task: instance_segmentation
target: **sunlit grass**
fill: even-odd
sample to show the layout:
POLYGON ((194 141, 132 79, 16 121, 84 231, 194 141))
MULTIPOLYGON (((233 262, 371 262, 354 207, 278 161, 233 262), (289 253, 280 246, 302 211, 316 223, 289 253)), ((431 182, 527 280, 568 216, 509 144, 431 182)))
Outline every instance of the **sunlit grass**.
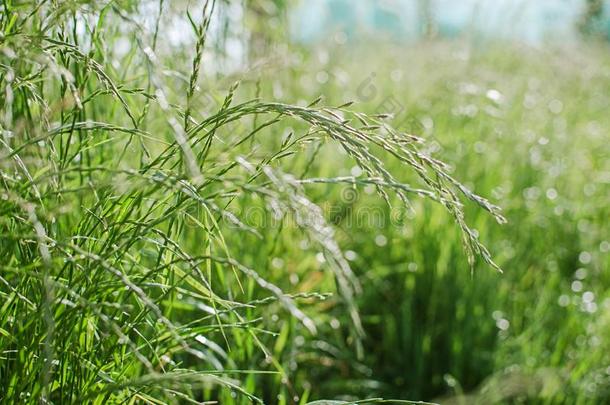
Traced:
POLYGON ((154 13, 174 13, 191 32, 193 47, 172 49, 164 42, 168 21, 156 15, 148 27, 131 4, 3 6, 0 75, 2 140, 0 150, 0 295, 0 402, 113 403, 125 402, 170 403, 217 400, 221 403, 302 403, 323 398, 353 401, 373 397, 490 403, 515 400, 596 403, 608 400, 609 354, 608 205, 608 60, 597 51, 547 52, 489 44, 479 50, 464 44, 428 44, 422 47, 346 50, 327 44, 319 50, 281 54, 282 65, 218 76, 206 70, 205 48, 211 48, 207 17, 215 2, 209 1, 203 11, 159 3, 154 13), (132 44, 120 59, 115 52, 122 43, 132 44))
MULTIPOLYGON (((115 5, 40 4, 33 8, 4 4, 2 84, 4 90, 2 131, 2 325, 2 400, 8 402, 46 402, 197 401, 224 397, 259 402, 284 386, 291 400, 302 397, 280 359, 289 329, 273 327, 281 319, 314 340, 318 330, 320 308, 305 309, 327 298, 313 289, 284 290, 286 276, 271 274, 267 258, 279 236, 300 234, 308 240, 310 252, 321 258, 321 275, 337 294, 332 300, 347 317, 346 328, 353 353, 362 358, 363 329, 356 299, 363 289, 335 238, 335 231, 319 206, 310 201, 302 186, 322 144, 340 150, 356 162, 367 176, 359 180, 374 186, 387 203, 396 198, 405 209, 420 196, 439 203, 456 221, 471 265, 477 256, 499 269, 463 217, 463 200, 471 200, 503 223, 499 209, 452 178, 445 164, 419 151, 421 139, 396 131, 384 122, 385 116, 349 112, 349 103, 336 107, 319 107, 319 98, 306 106, 247 99, 233 84, 211 112, 197 107, 198 81, 213 2, 206 3, 200 25, 191 19, 196 42, 192 65, 184 83, 170 83, 163 61, 155 52, 160 20, 148 31, 132 8, 115 5), (252 227, 239 218, 255 206, 262 207, 280 221, 280 227, 252 227), (412 171, 420 181, 416 189, 397 180, 382 159, 383 155, 397 161, 399 169, 412 171), (108 54, 114 43, 127 38, 133 45, 121 66, 108 54), (252 377, 269 373, 281 379, 266 389, 252 377), (297 128, 278 142, 282 129, 290 124, 297 128), (266 143, 264 136, 271 139, 268 150, 261 151, 254 145, 266 143), (300 164, 289 173, 284 166, 287 160, 300 164), (253 250, 252 241, 264 241, 265 248, 253 250)), ((356 185, 355 180, 330 177, 315 182, 356 185)))

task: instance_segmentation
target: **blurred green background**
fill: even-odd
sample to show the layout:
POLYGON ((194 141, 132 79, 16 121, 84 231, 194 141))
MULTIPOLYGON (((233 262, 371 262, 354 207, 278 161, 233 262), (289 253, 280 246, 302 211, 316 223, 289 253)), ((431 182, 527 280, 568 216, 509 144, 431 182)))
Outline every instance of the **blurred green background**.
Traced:
MULTIPOLYGON (((362 359, 345 345, 345 314, 329 308, 326 335, 312 342, 292 334, 283 350, 297 357, 296 379, 312 389, 312 398, 359 398, 375 396, 457 403, 598 403, 610 400, 610 236, 608 232, 610 213, 610 57, 607 39, 608 7, 604 2, 360 2, 320 1, 275 4, 272 26, 284 27, 292 41, 269 40, 267 52, 257 57, 268 64, 251 78, 265 97, 284 101, 309 100, 322 95, 326 104, 337 105, 350 100, 357 100, 356 109, 370 113, 393 113, 392 125, 425 138, 428 152, 452 163, 456 176, 503 208, 509 224, 501 226, 474 208, 467 215, 505 271, 500 275, 484 265, 469 271, 458 232, 446 213, 430 204, 416 202, 416 215, 404 217, 370 196, 370 190, 359 190, 346 201, 335 187, 311 186, 314 201, 328 205, 328 219, 338 226, 340 245, 351 254, 353 267, 364 287, 358 301, 367 335, 362 359), (399 25, 406 19, 418 22, 412 26, 399 25), (395 14, 376 16, 391 9, 395 14)), ((274 250, 288 253, 289 260, 282 262, 281 271, 298 274, 296 288, 308 289, 316 275, 300 258, 300 248, 292 238, 284 238, 274 250)), ((359 174, 336 151, 321 149, 311 172, 324 176, 359 174)))

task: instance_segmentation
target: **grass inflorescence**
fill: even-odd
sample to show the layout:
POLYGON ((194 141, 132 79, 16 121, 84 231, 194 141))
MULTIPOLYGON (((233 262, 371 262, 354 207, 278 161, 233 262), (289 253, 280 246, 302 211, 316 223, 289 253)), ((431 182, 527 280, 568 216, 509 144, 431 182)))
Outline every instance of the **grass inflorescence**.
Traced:
POLYGON ((499 269, 466 220, 464 202, 468 199, 503 222, 499 209, 452 177, 446 164, 422 151, 422 139, 393 129, 384 116, 351 111, 349 106, 323 107, 316 101, 305 106, 247 98, 236 82, 211 109, 197 101, 206 97, 204 56, 215 2, 206 0, 199 21, 185 10, 178 16, 191 22, 196 44, 184 69, 156 51, 164 36, 160 17, 170 5, 160 2, 152 28, 142 21, 137 4, 60 2, 19 3, 3 2, 0 18, 0 89, 2 96, 0 163, 0 267, 0 357, 0 401, 8 403, 95 403, 122 402, 171 403, 217 399, 262 402, 278 392, 291 401, 305 402, 308 391, 294 386, 291 370, 284 361, 286 342, 293 329, 324 351, 324 342, 315 338, 329 304, 347 314, 346 341, 360 359, 365 334, 357 298, 364 290, 321 207, 307 195, 305 184, 375 187, 381 199, 410 210, 413 199, 423 197, 442 205, 457 224, 472 267, 476 256, 499 269), (277 275, 270 265, 282 238, 296 239, 298 234, 309 242, 303 257, 321 255, 321 276, 336 294, 330 297, 306 285, 292 290, 286 274, 277 275), (360 178, 308 174, 321 148, 340 150, 366 174, 360 178), (258 206, 280 222, 278 227, 252 226, 245 214, 258 206), (406 185, 395 172, 411 171, 419 186, 406 185), (114 51, 127 41, 129 48, 119 59, 114 51), (283 327, 273 325, 281 318, 283 327))

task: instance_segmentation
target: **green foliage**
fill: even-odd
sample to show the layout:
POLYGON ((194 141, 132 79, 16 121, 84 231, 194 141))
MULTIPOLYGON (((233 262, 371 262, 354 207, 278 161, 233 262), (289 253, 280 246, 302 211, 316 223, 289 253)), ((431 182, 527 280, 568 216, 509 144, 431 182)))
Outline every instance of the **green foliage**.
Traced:
MULTIPOLYGON (((206 94, 197 87, 204 73, 201 64, 215 1, 204 3, 199 23, 189 10, 170 10, 193 27, 195 43, 192 61, 176 62, 170 48, 157 49, 163 38, 163 1, 152 19, 135 3, 4 3, 0 27, 3 33, 0 86, 3 90, 1 235, 2 280, 0 397, 5 403, 70 402, 175 402, 213 399, 262 402, 280 397, 292 400, 300 395, 283 363, 288 336, 294 331, 315 337, 327 296, 311 288, 289 286, 284 275, 272 274, 269 255, 279 238, 306 237, 312 247, 301 255, 305 261, 316 253, 325 259, 320 274, 323 290, 337 292, 332 304, 347 314, 350 349, 360 353, 364 334, 354 296, 362 289, 319 206, 310 201, 302 188, 306 177, 288 174, 288 168, 311 166, 316 157, 307 155, 322 148, 342 151, 357 162, 386 201, 395 196, 406 207, 412 197, 424 196, 445 206, 459 226, 472 263, 476 254, 495 267, 490 255, 464 221, 462 199, 471 199, 501 220, 498 209, 454 180, 443 163, 420 152, 417 138, 393 130, 379 117, 350 112, 344 108, 305 106, 250 100, 232 84, 217 105, 203 106, 206 94), (379 156, 391 155, 420 179, 423 188, 414 189, 396 180, 379 156), (264 224, 257 229, 242 220, 257 209, 270 213, 280 227, 264 224), (294 125, 299 129, 278 141, 286 125, 294 125)), ((328 178, 322 181, 340 184, 344 179, 328 178)), ((312 271, 311 261, 302 271, 312 271)))
POLYGON ((217 400, 221 403, 358 403, 388 403, 378 398, 433 399, 443 403, 524 401, 597 403, 608 401, 610 296, 608 274, 608 145, 603 129, 609 127, 607 58, 582 51, 571 53, 586 61, 586 69, 562 55, 491 46, 482 52, 436 45, 399 57, 365 57, 405 53, 392 48, 347 52, 337 49, 280 54, 284 65, 221 75, 223 38, 210 28, 212 9, 221 10, 227 2, 210 0, 193 6, 175 2, 3 2, 0 17, 0 296, 0 403, 185 403, 217 400), (176 23, 189 32, 183 45, 174 46, 169 32, 176 23), (374 71, 375 95, 365 101, 358 89, 374 71), (497 207, 471 190, 491 196, 505 209, 508 225, 497 207), (501 274, 479 237, 487 242, 505 273, 501 274), (403 108, 386 112, 389 96, 403 108))
MULTIPOLYGON (((608 318, 610 301, 608 222, 610 211, 608 187, 609 159, 608 137, 604 129, 610 125, 608 59, 598 48, 543 51, 489 43, 476 50, 468 43, 451 42, 409 48, 379 47, 373 51, 380 57, 362 65, 361 60, 373 50, 334 49, 326 64, 313 59, 304 72, 297 67, 283 81, 285 94, 310 94, 308 88, 325 72, 330 79, 320 88, 332 103, 345 96, 357 98, 359 84, 365 81, 367 100, 360 107, 369 114, 390 107, 397 114, 391 124, 426 139, 431 156, 442 156, 454 164, 452 173, 467 180, 477 192, 491 196, 503 207, 508 223, 500 228, 469 206, 465 213, 506 272, 500 276, 478 266, 472 274, 465 270, 459 236, 451 227, 447 216, 431 204, 416 204, 416 216, 406 218, 402 226, 387 222, 358 231, 346 219, 337 223, 343 248, 357 252, 353 267, 365 287, 358 301, 366 334, 365 357, 357 365, 344 353, 334 355, 335 363, 315 377, 318 398, 350 393, 358 399, 367 395, 419 399, 438 398, 438 403, 606 403, 609 374, 608 318), (375 245, 376 235, 383 235, 388 244, 375 245)), ((375 203, 363 189, 349 206, 353 216, 375 203)), ((320 163, 319 172, 345 174, 334 163, 320 163)), ((387 219, 396 212, 378 204, 387 219)), ((331 190, 322 190, 316 198, 327 199, 331 190)), ((409 182, 408 174, 398 179, 409 182)))

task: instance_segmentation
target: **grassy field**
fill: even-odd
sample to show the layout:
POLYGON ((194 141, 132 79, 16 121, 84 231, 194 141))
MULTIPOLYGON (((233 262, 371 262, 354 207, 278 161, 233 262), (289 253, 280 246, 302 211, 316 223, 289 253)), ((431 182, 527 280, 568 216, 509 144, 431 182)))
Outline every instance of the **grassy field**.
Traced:
POLYGON ((223 42, 208 31, 211 0, 207 9, 175 9, 147 24, 131 2, 109 4, 41 3, 37 6, 3 3, 0 18, 0 296, 0 402, 5 403, 300 403, 324 399, 351 402, 372 398, 431 401, 441 403, 602 403, 610 401, 610 141, 610 58, 606 44, 534 48, 505 43, 432 41, 408 45, 376 44, 374 48, 333 41, 317 46, 272 46, 241 70, 221 74, 223 42), (166 33, 174 17, 186 23, 192 40, 183 46, 168 46, 166 33))

